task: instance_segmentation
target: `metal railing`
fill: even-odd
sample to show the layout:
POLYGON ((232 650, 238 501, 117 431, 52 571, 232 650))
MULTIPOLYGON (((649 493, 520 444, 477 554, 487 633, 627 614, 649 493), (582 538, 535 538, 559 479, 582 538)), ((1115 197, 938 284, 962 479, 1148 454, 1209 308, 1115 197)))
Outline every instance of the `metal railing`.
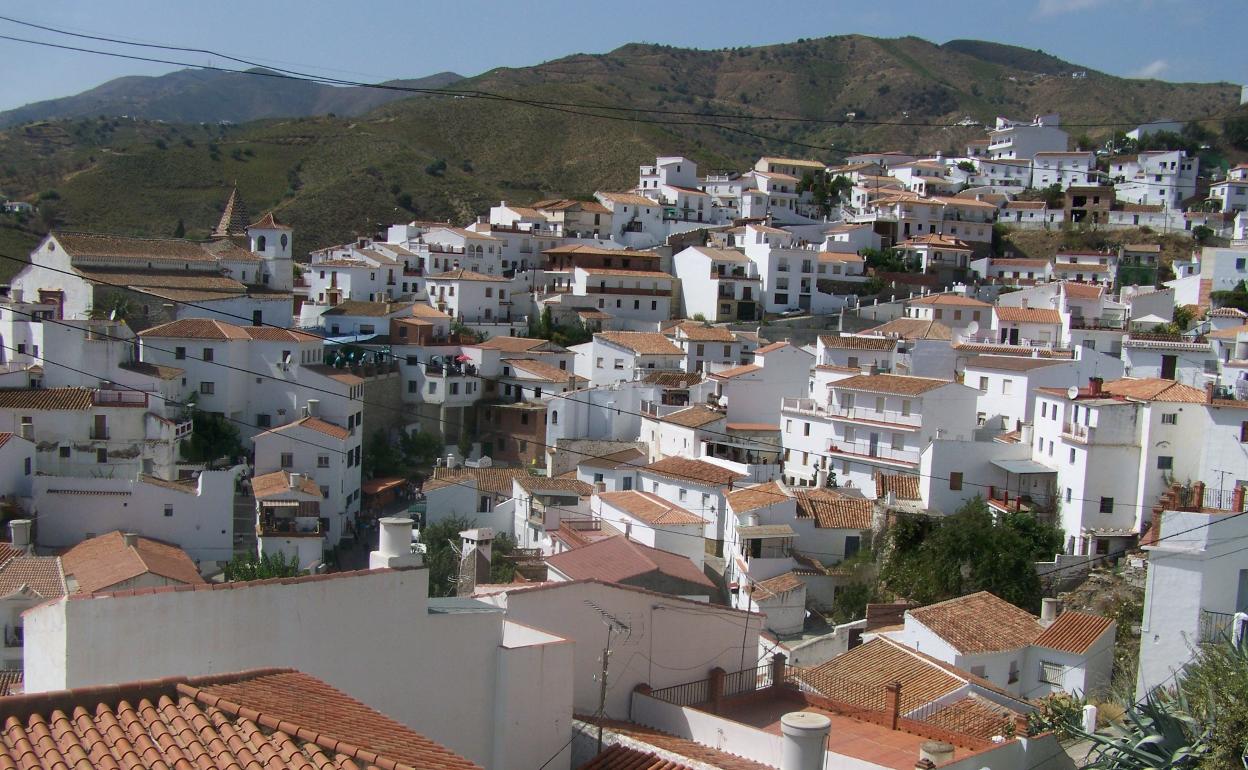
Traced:
POLYGON ((652 697, 679 706, 691 706, 708 702, 710 698, 709 678, 694 681, 659 689, 653 690, 648 694, 652 697))
POLYGON ((773 673, 771 664, 767 664, 756 668, 743 670, 726 674, 724 678, 724 686, 722 695, 729 696, 769 688, 773 683, 773 673))
POLYGON ((1217 612, 1201 609, 1199 617, 1198 639, 1201 644, 1215 643, 1230 637, 1234 622, 1234 613, 1217 612))

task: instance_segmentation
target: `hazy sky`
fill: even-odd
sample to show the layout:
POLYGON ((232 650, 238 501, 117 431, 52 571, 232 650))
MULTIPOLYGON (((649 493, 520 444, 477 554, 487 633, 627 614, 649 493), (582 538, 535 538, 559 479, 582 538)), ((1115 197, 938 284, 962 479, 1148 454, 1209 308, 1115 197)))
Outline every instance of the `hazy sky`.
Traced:
MULTIPOLYGON (((1248 55, 1236 44, 1232 21, 1243 19, 1244 0, 947 0, 752 2, 650 2, 607 3, 596 0, 486 1, 480 0, 369 0, 354 2, 219 0, 192 3, 163 0, 50 0, 44 3, 5 3, 0 14, 76 31, 137 41, 206 48, 293 69, 364 81, 420 76, 449 69, 469 76, 500 66, 524 66, 578 52, 603 53, 630 41, 707 48, 767 44, 846 33, 893 37, 914 35, 939 43, 958 38, 976 38, 1042 49, 1069 61, 1118 75, 1161 78, 1166 80, 1248 82, 1248 55)), ((178 67, 107 58, 0 40, 0 53, 8 71, 0 83, 0 109, 76 93, 122 75, 163 73, 178 67)), ((118 46, 68 38, 0 21, 0 34, 118 51, 118 46)), ((198 54, 175 54, 128 49, 140 54, 200 64, 235 65, 198 54)))

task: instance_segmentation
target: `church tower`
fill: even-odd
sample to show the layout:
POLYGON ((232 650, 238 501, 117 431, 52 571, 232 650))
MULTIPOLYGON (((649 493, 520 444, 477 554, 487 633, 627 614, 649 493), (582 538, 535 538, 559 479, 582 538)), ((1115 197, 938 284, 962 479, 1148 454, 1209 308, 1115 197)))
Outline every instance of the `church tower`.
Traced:
POLYGON ((247 208, 240 195, 236 185, 230 195, 220 219, 212 234, 213 239, 240 237, 245 237, 249 219, 247 208))
POLYGON ((294 279, 293 274, 292 228, 277 221, 270 211, 256 222, 245 227, 249 249, 265 261, 264 285, 271 290, 289 292, 293 290, 294 279))

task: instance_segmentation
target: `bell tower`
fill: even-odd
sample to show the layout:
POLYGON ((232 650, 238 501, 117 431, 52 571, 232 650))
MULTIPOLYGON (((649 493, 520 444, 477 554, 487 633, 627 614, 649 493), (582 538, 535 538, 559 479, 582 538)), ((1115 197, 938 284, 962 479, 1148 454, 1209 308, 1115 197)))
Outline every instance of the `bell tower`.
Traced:
POLYGON ((293 232, 292 228, 277 221, 270 211, 259 220, 246 228, 249 249, 264 260, 265 266, 262 281, 267 288, 277 291, 290 292, 293 288, 293 274, 292 245, 293 232))

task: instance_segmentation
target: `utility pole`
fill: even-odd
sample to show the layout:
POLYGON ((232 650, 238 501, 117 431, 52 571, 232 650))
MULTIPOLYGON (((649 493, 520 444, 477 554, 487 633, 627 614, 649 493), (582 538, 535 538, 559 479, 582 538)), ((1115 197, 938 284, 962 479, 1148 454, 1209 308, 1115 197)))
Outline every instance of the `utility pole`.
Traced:
POLYGON ((600 683, 597 735, 597 749, 596 754, 601 754, 602 750, 603 726, 602 721, 605 717, 605 707, 608 684, 609 659, 611 638, 613 627, 608 623, 606 644, 603 649, 601 660, 600 683))

